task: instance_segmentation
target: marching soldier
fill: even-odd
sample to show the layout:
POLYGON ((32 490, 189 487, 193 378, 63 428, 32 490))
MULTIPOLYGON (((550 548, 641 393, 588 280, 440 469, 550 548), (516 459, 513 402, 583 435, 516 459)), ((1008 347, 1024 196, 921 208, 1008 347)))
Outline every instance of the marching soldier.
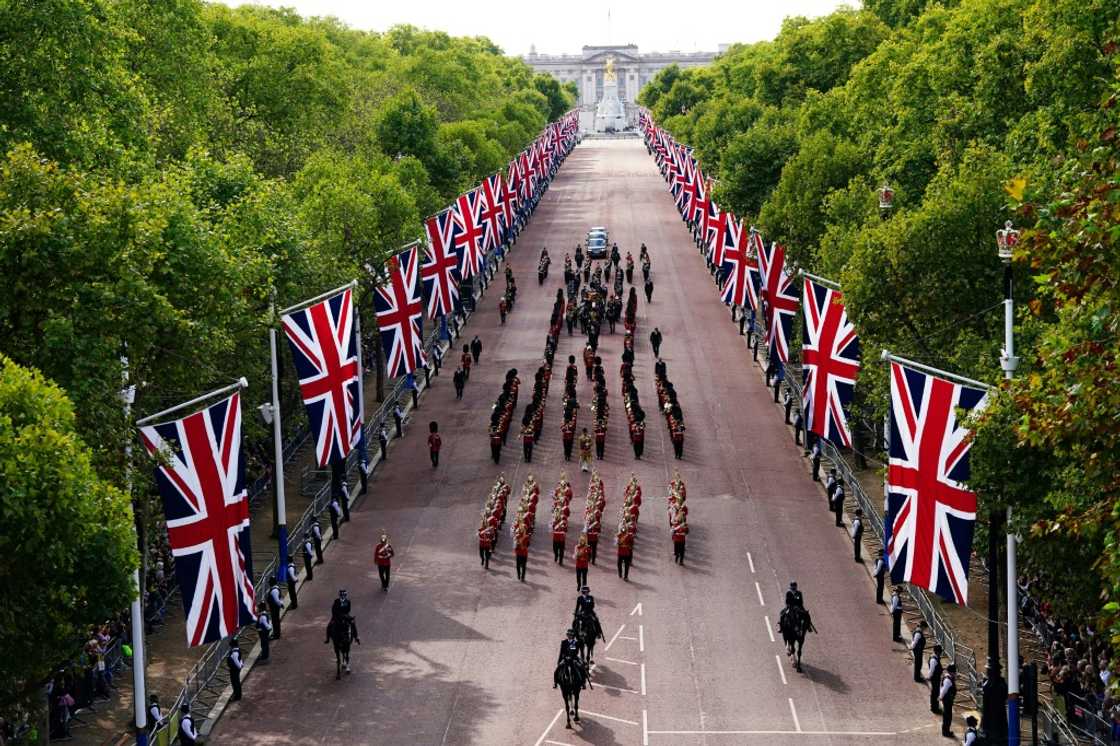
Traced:
POLYGON ((585 426, 582 430, 579 440, 580 456, 580 465, 581 471, 589 471, 591 467, 592 453, 592 440, 585 426))
POLYGON ((231 642, 229 652, 227 656, 227 666, 229 671, 230 681, 233 690, 233 694, 229 701, 238 701, 242 699, 241 671, 244 666, 238 641, 235 637, 231 642))
POLYGON ((470 351, 473 358, 473 362, 477 364, 479 360, 483 346, 478 335, 475 335, 470 344, 470 351))
POLYGON ((376 546, 374 552, 375 563, 378 568, 379 577, 381 582, 382 590, 386 592, 389 588, 391 569, 391 560, 395 553, 391 544, 387 533, 381 533, 380 541, 376 546))
POLYGON ((274 630, 271 637, 273 639, 280 639, 281 635, 281 622, 282 602, 280 589, 275 575, 270 575, 268 579, 270 586, 267 596, 267 601, 272 618, 274 621, 274 630))
POLYGON ((455 389, 457 401, 462 399, 465 382, 465 377, 462 368, 456 368, 456 369, 453 375, 453 385, 455 389))
POLYGON ((486 521, 484 520, 478 531, 480 563, 485 569, 488 569, 493 550, 494 542, 496 535, 496 529, 486 521))
POLYGON ((523 422, 521 432, 524 460, 528 463, 532 463, 532 456, 533 446, 535 441, 533 428, 530 422, 523 422))
POLYGON ((294 561, 289 560, 286 572, 286 580, 289 598, 289 608, 294 609, 298 608, 297 586, 298 578, 298 573, 294 561))
POLYGON ((655 357, 660 357, 659 352, 663 337, 663 336, 658 327, 655 327, 651 333, 649 338, 655 357))
POLYGON ((429 428, 430 433, 428 437, 428 443, 430 454, 430 458, 433 468, 438 467, 439 455, 442 444, 442 440, 439 431, 438 423, 435 421, 430 421, 429 428))
POLYGON ((313 566, 314 562, 313 553, 313 548, 310 531, 306 531, 302 543, 302 553, 305 566, 305 570, 308 582, 313 580, 313 566))
POLYGON ((562 437, 564 456, 565 461, 570 461, 574 442, 574 427, 568 419, 562 424, 562 437))
POLYGON ((628 582, 628 575, 632 560, 634 535, 627 524, 620 529, 616 537, 618 559, 617 564, 618 576, 628 582))
POLYGON ((633 449, 636 459, 641 459, 644 451, 644 433, 645 427, 644 422, 636 420, 630 426, 630 432, 633 449))
POLYGON ((472 359, 468 345, 464 344, 462 348, 462 351, 460 359, 460 366, 463 371, 464 382, 468 382, 471 370, 472 359))
POLYGON ((490 430, 490 443, 492 459, 496 465, 500 463, 502 444, 502 435, 500 429, 496 426, 492 426, 490 430))
POLYGON ((678 522, 672 527, 672 539, 674 551, 674 562, 680 565, 684 564, 686 536, 689 530, 685 519, 683 515, 678 522))
POLYGON ((552 527, 552 537, 554 557, 554 561, 562 566, 566 547, 566 535, 568 519, 558 507, 553 516, 552 527))
POLYGON ((600 513, 597 509, 592 515, 590 520, 588 521, 585 534, 587 537, 590 550, 590 564, 595 565, 597 557, 597 547, 600 535, 601 517, 600 513))
POLYGON ((523 526, 519 526, 515 534, 514 540, 515 558, 515 566, 517 579, 524 582, 527 568, 527 562, 530 538, 528 532, 523 526))
POLYGON ((268 661, 270 658, 270 645, 271 635, 273 627, 270 616, 266 608, 266 603, 258 603, 256 626, 260 642, 261 650, 258 661, 268 661))
POLYGON ((591 554, 591 548, 587 533, 582 533, 574 553, 576 573, 577 590, 586 585, 591 554))
POLYGON ((600 419, 596 422, 595 429, 595 441, 596 455, 598 460, 604 460, 605 449, 606 427, 602 419, 600 419))

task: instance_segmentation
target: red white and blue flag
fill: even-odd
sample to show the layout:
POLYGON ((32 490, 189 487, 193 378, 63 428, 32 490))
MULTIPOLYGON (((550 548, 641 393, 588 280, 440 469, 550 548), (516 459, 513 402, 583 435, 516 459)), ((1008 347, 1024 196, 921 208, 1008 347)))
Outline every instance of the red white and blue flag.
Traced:
POLYGON ((386 360, 387 374, 391 377, 411 373, 426 362, 422 336, 423 304, 420 295, 419 270, 419 245, 413 245, 386 261, 387 280, 376 288, 374 304, 386 360))
POLYGON ((425 219, 425 228, 427 236, 426 257, 421 269, 424 296, 427 300, 427 311, 429 318, 452 314, 458 301, 460 276, 459 271, 460 257, 453 247, 453 220, 450 209, 425 219))
POLYGON ((925 588, 951 603, 967 604, 969 562, 977 505, 976 494, 968 489, 971 432, 961 423, 964 416, 986 404, 986 391, 951 381, 892 362, 890 368, 891 381, 890 456, 887 477, 886 545, 893 582, 906 582, 925 588))
POLYGON ((793 283, 784 266, 784 248, 774 241, 768 250, 763 249, 758 256, 762 284, 760 293, 767 327, 767 341, 771 356, 775 354, 782 363, 788 362, 789 350, 789 338, 791 333, 793 316, 798 311, 798 300, 793 287, 793 283))
POLYGON ((453 245, 460 258, 460 276, 466 280, 481 272, 485 250, 485 238, 486 230, 480 219, 482 198, 479 189, 476 188, 458 197, 451 208, 455 227, 453 245))
POLYGON ((518 191, 518 172, 516 160, 510 162, 506 176, 502 181, 501 199, 503 220, 507 231, 512 228, 518 208, 519 198, 518 191))
POLYGON ((748 255, 750 259, 748 267, 749 281, 747 287, 747 295, 750 306, 757 315, 762 315, 760 295, 762 280, 761 270, 759 264, 759 259, 765 251, 761 235, 753 226, 749 229, 748 244, 748 255))
POLYGON ((752 292, 751 268, 758 270, 757 260, 750 256, 748 241, 744 234, 743 223, 732 216, 727 223, 721 266, 727 274, 721 292, 721 298, 724 304, 745 307, 752 292))
POLYGON ((245 488, 242 452, 240 393, 235 394, 182 419, 139 428, 141 440, 148 452, 159 459, 154 475, 164 506, 169 541, 185 610, 187 643, 191 647, 216 641, 235 634, 239 628, 254 621, 256 605, 251 558, 249 507, 245 488))
POLYGON ((854 326, 848 318, 840 291, 805 277, 802 307, 804 318, 802 357, 803 384, 802 400, 806 429, 834 443, 851 447, 851 436, 846 411, 852 400, 860 363, 859 339, 854 326))
POLYGON ((696 174, 693 184, 694 195, 691 205, 691 212, 685 217, 696 224, 705 219, 708 209, 710 198, 710 186, 706 181, 701 170, 697 164, 696 170, 696 174))
POLYGON ((499 247, 504 241, 504 233, 502 221, 501 186, 501 175, 496 173, 488 177, 484 178, 480 186, 481 200, 480 221, 484 228, 484 247, 487 252, 499 247))
POLYGON ((726 244, 729 220, 734 221, 734 216, 730 213, 721 210, 713 200, 709 202, 708 214, 705 223, 705 233, 707 244, 707 255, 714 265, 719 266, 723 263, 723 251, 726 244))
POLYGON ((316 442, 317 461, 320 467, 343 460, 358 443, 362 426, 359 384, 358 340, 355 332, 352 288, 348 287, 335 295, 301 310, 284 315, 281 322, 291 348, 300 384, 301 395, 316 442))

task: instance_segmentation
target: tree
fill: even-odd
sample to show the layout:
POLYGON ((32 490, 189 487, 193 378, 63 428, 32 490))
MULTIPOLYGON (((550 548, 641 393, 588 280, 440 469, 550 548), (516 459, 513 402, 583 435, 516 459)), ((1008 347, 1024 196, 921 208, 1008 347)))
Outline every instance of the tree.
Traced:
POLYGON ((0 592, 6 600, 0 607, 0 646, 11 653, 0 658, 0 703, 22 702, 38 692, 56 666, 77 652, 91 625, 102 622, 127 606, 136 593, 131 574, 137 565, 138 556, 128 497, 95 474, 89 450, 76 433, 73 407, 61 389, 33 370, 25 369, 0 354, 0 548, 5 560, 0 566, 0 592))

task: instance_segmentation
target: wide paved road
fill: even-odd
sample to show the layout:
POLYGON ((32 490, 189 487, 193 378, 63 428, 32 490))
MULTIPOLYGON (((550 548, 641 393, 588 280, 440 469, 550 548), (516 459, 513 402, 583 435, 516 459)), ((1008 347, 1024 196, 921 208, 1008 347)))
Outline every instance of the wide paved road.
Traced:
MULTIPOLYGON (((257 667, 246 683, 246 698, 227 710, 214 733, 215 743, 384 744, 614 744, 933 743, 941 738, 900 648, 890 642, 889 617, 872 603, 873 588, 865 570, 852 561, 849 539, 832 521, 735 331, 644 147, 637 140, 585 141, 567 160, 511 258, 520 286, 518 305, 505 326, 499 325, 492 292, 464 333, 481 335, 485 348, 462 401, 455 401, 448 370, 428 394, 366 500, 302 595, 300 609, 286 618, 270 667, 257 667), (635 377, 648 418, 646 458, 637 463, 628 444, 618 376, 622 334, 601 337, 611 408, 607 458, 599 464, 609 493, 599 560, 589 577, 610 646, 597 649, 596 689, 584 693, 582 726, 566 732, 559 693, 550 688, 556 650, 570 621, 575 595, 574 569, 553 565, 546 521, 552 488, 565 465, 574 485, 572 528, 580 525, 587 480, 575 463, 563 463, 559 429, 564 361, 584 340, 562 333, 540 446, 526 465, 512 436, 499 468, 490 461, 485 421, 506 369, 517 366, 523 382, 519 418, 543 350, 552 299, 561 282, 563 253, 596 224, 606 225, 625 253, 644 241, 650 249, 656 286, 652 304, 640 303, 635 377), (500 470, 512 478, 515 501, 529 472, 542 482, 542 502, 526 583, 516 582, 508 532, 488 572, 479 567, 475 531, 483 501, 500 470), (679 392, 688 429, 684 461, 674 461, 663 419, 657 415, 648 333, 655 324, 666 335, 662 353, 679 392), (807 640, 802 675, 793 671, 772 634, 788 580, 798 579, 820 633, 807 640), (609 529, 631 470, 639 475, 645 497, 630 583, 617 578, 609 529), (350 590, 363 644, 354 650, 355 672, 335 682, 333 656, 322 642, 331 600, 341 586, 350 590), (686 566, 673 564, 665 508, 665 486, 676 466, 687 480, 691 530, 686 566), (397 551, 391 591, 380 592, 370 550, 382 528, 391 534, 397 551), (439 419, 445 442, 440 468, 432 470, 426 453, 427 420, 439 419), (536 287, 535 258, 543 244, 550 248, 554 269, 544 289, 536 287)), ((581 379, 582 426, 589 419, 590 384, 581 379)))

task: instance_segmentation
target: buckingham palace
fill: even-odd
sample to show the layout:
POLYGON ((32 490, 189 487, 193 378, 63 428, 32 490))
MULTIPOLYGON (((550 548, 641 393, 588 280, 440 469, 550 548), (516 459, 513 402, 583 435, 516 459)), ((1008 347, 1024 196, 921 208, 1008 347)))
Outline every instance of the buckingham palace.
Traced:
POLYGON ((634 109, 634 103, 642 87, 661 70, 675 64, 683 68, 708 64, 716 58, 717 52, 702 52, 684 53, 676 51, 640 53, 636 44, 621 45, 584 46, 580 54, 551 55, 537 54, 535 47, 522 59, 537 72, 551 75, 563 83, 574 82, 579 94, 578 105, 585 110, 594 109, 603 96, 604 78, 608 60, 612 60, 617 78, 619 97, 630 114, 634 109))

